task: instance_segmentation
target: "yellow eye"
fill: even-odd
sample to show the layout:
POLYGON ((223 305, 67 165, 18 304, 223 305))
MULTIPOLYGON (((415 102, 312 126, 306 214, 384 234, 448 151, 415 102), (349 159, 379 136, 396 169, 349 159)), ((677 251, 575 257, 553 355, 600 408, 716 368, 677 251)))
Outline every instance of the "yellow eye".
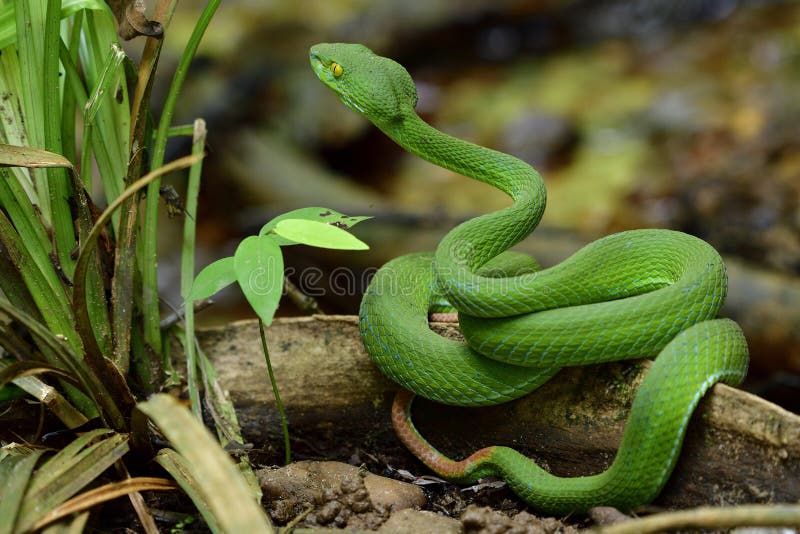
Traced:
POLYGON ((342 76, 343 72, 343 67, 337 63, 334 62, 330 64, 330 69, 334 77, 338 78, 342 76))

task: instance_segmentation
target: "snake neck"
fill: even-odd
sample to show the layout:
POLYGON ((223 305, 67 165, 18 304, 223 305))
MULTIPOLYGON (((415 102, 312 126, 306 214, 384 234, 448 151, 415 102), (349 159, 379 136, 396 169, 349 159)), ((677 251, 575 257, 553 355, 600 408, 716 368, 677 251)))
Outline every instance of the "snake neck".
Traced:
POLYGON ((438 130, 422 119, 412 110, 403 114, 402 118, 378 127, 403 148, 436 165, 496 187, 507 194, 516 201, 524 197, 531 182, 542 182, 541 177, 532 167, 515 157, 453 137, 438 130))
POLYGON ((546 202, 546 192, 542 178, 531 166, 515 157, 450 136, 429 125, 412 110, 388 125, 378 125, 386 134, 405 149, 434 164, 495 187, 509 195, 515 201, 511 206, 464 222, 447 234, 437 248, 435 256, 438 285, 447 298, 456 308, 465 313, 474 312, 486 295, 498 292, 499 279, 481 277, 474 272, 485 263, 524 239, 538 224, 543 214, 546 202))

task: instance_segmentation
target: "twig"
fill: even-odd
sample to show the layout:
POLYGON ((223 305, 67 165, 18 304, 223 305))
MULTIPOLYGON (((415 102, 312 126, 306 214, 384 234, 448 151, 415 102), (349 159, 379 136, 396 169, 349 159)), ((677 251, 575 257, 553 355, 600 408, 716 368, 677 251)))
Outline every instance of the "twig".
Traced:
MULTIPOLYGON (((180 322, 184 319, 185 313, 184 309, 176 309, 165 300, 163 302, 174 309, 170 314, 163 318, 160 324, 162 330, 167 330, 180 322)), ((194 313, 196 314, 201 311, 204 310, 214 304, 213 300, 209 298, 195 301, 193 304, 194 313)))
MULTIPOLYGON (((135 512, 146 534, 160 534, 153 516, 147 506, 141 493, 137 491, 128 492, 128 497, 135 512)), ((125 480, 130 480, 131 478, 126 466, 122 460, 118 460, 114 465, 119 474, 123 476, 125 480)))
POLYGON ((305 503, 306 509, 300 513, 294 518, 286 524, 286 525, 282 530, 282 534, 289 534, 294 531, 295 526, 307 516, 315 507, 310 503, 305 503))
POLYGON ((303 293, 288 277, 284 277, 284 288, 288 297, 297 307, 307 315, 324 314, 323 312, 314 298, 303 293))
POLYGON ((779 505, 747 505, 731 507, 701 507, 689 510, 662 513, 638 519, 634 519, 595 530, 598 534, 643 534, 682 529, 722 529, 743 526, 757 526, 761 527, 776 526, 800 526, 800 505, 779 505))

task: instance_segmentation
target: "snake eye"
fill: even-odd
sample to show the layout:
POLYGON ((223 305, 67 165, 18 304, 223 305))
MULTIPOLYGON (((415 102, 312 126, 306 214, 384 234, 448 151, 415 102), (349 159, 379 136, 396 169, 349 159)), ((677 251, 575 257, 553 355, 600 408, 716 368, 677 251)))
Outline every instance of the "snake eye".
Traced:
POLYGON ((333 62, 330 66, 330 69, 334 77, 337 78, 341 77, 343 73, 343 67, 337 63, 333 62))

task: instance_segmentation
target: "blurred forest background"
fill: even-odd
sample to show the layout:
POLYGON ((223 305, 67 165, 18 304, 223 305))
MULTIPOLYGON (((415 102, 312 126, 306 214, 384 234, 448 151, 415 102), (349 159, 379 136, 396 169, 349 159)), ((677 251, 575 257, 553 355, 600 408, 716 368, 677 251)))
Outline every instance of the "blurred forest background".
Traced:
MULTIPOLYGON (((308 46, 321 41, 360 42, 404 65, 416 81, 420 97, 419 114, 447 133, 516 155, 542 172, 548 189, 548 206, 542 225, 519 249, 534 253, 545 266, 557 262, 583 244, 615 231, 645 227, 675 228, 706 239, 723 254, 731 272, 728 314, 744 325, 753 353, 750 389, 800 412, 800 159, 800 2, 731 0, 539 0, 380 0, 229 0, 221 4, 182 93, 178 121, 203 117, 209 126, 209 156, 205 162, 198 220, 198 266, 231 254, 241 237, 255 232, 270 217, 297 207, 326 206, 351 215, 374 215, 353 232, 372 246, 370 252, 326 253, 298 246, 286 250, 293 281, 317 297, 325 313, 356 313, 366 275, 387 260, 410 251, 432 250, 442 235, 460 221, 506 205, 507 201, 497 190, 433 166, 401 150, 367 122, 349 110, 315 78, 308 64, 308 46)), ((203 3, 183 0, 167 32, 161 71, 164 87, 203 3)), ((162 225, 161 281, 172 304, 178 305, 179 219, 162 225)), ((198 316, 200 323, 213 324, 249 316, 239 290, 228 290, 215 297, 216 305, 198 316)), ((172 158, 187 153, 189 144, 170 144, 172 158)), ((300 314, 285 298, 278 315, 300 314)), ((171 180, 180 192, 184 180, 171 180)))

